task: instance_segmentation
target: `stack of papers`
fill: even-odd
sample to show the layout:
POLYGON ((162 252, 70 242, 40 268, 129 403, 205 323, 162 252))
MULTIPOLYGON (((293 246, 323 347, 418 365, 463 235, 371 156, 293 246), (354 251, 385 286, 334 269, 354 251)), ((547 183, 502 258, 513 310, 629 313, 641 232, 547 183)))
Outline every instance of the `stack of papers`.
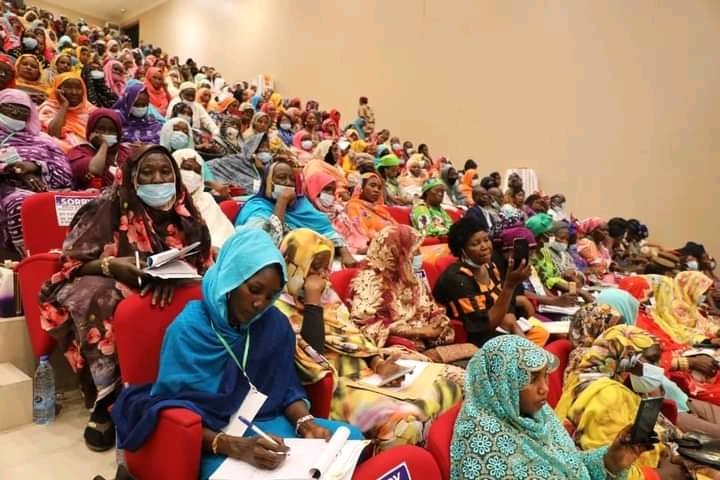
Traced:
POLYGON ((187 257, 197 254, 199 250, 200 242, 196 242, 182 249, 171 249, 151 256, 147 258, 147 267, 143 272, 152 277, 167 280, 176 279, 200 279, 201 277, 195 268, 183 260, 187 257))
POLYGON ((546 313, 566 315, 573 315, 579 310, 580 306, 567 307, 563 307, 547 305, 540 305, 538 309, 539 313, 546 313))

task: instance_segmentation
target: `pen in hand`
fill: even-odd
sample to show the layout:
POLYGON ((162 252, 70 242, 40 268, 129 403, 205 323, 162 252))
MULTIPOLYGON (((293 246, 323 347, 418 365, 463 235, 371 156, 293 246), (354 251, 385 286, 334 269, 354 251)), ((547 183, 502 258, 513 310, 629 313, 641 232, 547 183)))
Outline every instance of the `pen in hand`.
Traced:
MULTIPOLYGON (((257 435, 265 440, 275 447, 280 448, 284 447, 287 448, 285 445, 282 445, 263 431, 253 423, 244 417, 240 415, 239 419, 251 430, 257 435)), ((289 455, 289 451, 272 451, 272 453, 279 455, 289 455)))
MULTIPOLYGON (((140 269, 140 263, 139 252, 137 251, 135 251, 135 259, 136 267, 139 271, 140 269)), ((138 276, 137 280, 139 289, 142 289, 142 280, 140 276, 138 276)))

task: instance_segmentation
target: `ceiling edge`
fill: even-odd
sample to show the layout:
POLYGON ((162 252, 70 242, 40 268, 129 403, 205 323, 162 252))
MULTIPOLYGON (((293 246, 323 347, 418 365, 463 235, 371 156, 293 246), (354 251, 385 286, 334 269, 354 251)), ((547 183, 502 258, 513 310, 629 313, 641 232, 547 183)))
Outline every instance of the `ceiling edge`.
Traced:
POLYGON ((168 0, 157 0, 142 8, 136 11, 132 12, 126 12, 121 18, 117 20, 123 27, 136 23, 142 15, 151 10, 163 4, 168 2, 168 0))

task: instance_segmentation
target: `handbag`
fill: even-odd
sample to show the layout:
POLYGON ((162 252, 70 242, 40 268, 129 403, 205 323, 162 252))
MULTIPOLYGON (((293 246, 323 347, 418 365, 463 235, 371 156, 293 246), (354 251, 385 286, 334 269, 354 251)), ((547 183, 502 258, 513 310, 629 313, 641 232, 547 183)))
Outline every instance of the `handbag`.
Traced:
POLYGON ((699 432, 687 432, 683 437, 675 440, 679 447, 677 452, 682 456, 693 461, 716 469, 720 469, 720 440, 699 432))

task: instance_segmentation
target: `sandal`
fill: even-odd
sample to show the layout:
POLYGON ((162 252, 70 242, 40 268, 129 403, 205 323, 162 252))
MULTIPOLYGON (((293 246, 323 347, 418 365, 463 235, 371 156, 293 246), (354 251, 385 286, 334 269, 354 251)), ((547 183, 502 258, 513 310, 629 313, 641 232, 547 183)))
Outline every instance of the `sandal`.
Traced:
POLYGON ((92 420, 88 422, 84 432, 84 437, 86 445, 91 451, 102 452, 109 450, 115 447, 116 440, 115 435, 115 425, 110 421, 99 423, 92 420))

